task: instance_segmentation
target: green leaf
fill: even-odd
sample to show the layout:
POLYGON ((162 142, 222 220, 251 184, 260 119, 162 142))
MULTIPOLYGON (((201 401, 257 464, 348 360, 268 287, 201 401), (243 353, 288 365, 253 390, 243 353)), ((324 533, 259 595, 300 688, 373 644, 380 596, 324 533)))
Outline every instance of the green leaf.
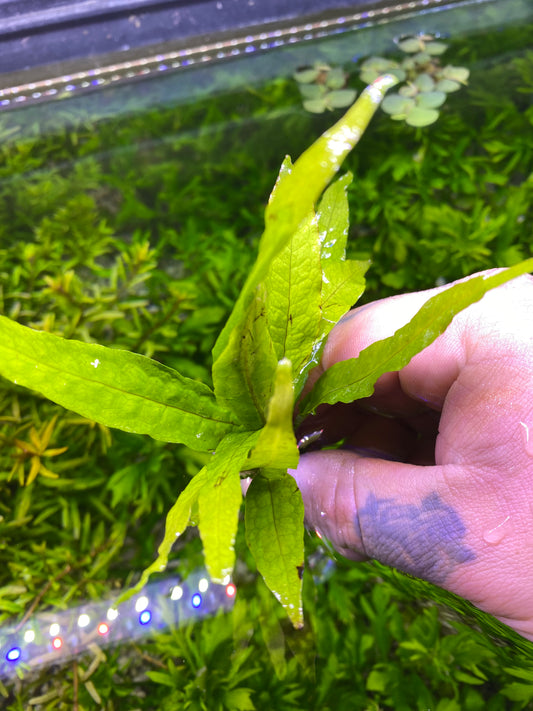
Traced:
POLYGON ((512 683, 507 684, 500 690, 500 694, 513 701, 526 702, 533 700, 533 685, 529 683, 512 682, 512 683))
MULTIPOLYGON (((349 226, 349 209, 347 197, 347 189, 353 177, 348 173, 331 185, 324 194, 317 210, 318 225, 321 247, 322 284, 320 333, 314 344, 312 352, 305 367, 300 370, 306 377, 311 367, 318 364, 320 354, 327 336, 334 325, 357 301, 363 292, 365 285, 364 276, 370 261, 344 260, 349 226)), ((301 389, 297 388, 297 397, 301 389)))
POLYGON ((233 331, 228 346, 214 364, 212 374, 217 394, 217 401, 223 406, 233 411, 234 418, 239 420, 246 429, 260 429, 266 420, 267 407, 272 393, 272 386, 278 360, 267 323, 266 289, 260 285, 256 289, 240 328, 233 331))
POLYGON ((402 96, 396 93, 392 93, 386 96, 382 104, 382 109, 387 113, 393 115, 405 115, 414 105, 414 100, 408 97, 402 96))
POLYGON ((209 463, 193 478, 179 496, 167 515, 164 536, 159 548, 157 557, 151 565, 144 570, 137 584, 119 597, 118 604, 124 602, 141 589, 147 583, 150 576, 165 569, 173 545, 189 524, 193 507, 202 496, 209 497, 203 499, 200 524, 202 538, 207 546, 205 551, 206 565, 216 579, 222 579, 231 572, 234 560, 233 543, 237 526, 237 515, 241 500, 235 491, 235 478, 243 468, 251 450, 257 442, 258 432, 230 433, 221 443, 209 463), (232 481, 220 492, 209 494, 210 490, 221 485, 228 476, 232 481), (216 528, 221 540, 217 542, 207 529, 211 527, 216 528), (210 498, 217 508, 211 511, 205 507, 210 498), (231 509, 226 513, 219 507, 226 502, 231 509))
POLYGON ((346 75, 341 67, 336 67, 327 72, 326 82, 326 86, 330 89, 335 90, 343 88, 346 82, 346 75))
POLYGON ((422 44, 420 39, 415 37, 409 37, 397 43, 400 50, 407 53, 415 53, 419 51, 423 45, 422 44))
POLYGON ((459 67, 451 65, 447 65, 442 69, 441 74, 443 78, 464 84, 466 84, 469 77, 470 72, 468 68, 463 67, 459 67))
POLYGON ((441 55, 445 52, 448 47, 446 43, 438 41, 430 41, 425 43, 425 51, 429 54, 433 56, 441 55))
POLYGON ((301 577, 304 557, 303 534, 304 509, 301 495, 292 477, 286 474, 283 478, 269 479, 259 476, 254 478, 248 490, 245 503, 246 538, 259 570, 268 586, 285 609, 294 626, 298 628, 303 627, 303 617, 301 591, 302 587, 301 577))
POLYGON ((311 113, 319 114, 324 112, 327 108, 326 103, 326 99, 324 95, 324 98, 316 99, 311 99, 303 101, 303 106, 305 110, 311 113))
POLYGON ((446 93, 439 91, 432 91, 428 92, 422 93, 417 96, 416 101, 419 107, 426 109, 434 109, 439 107, 445 102, 446 98, 446 93))
POLYGON ((295 80, 303 84, 310 84, 316 80, 319 74, 319 70, 316 68, 306 68, 296 72, 294 75, 295 80))
POLYGON ((282 170, 265 212, 265 231, 260 241, 258 258, 252 269, 229 318, 213 349, 214 373, 219 370, 215 390, 217 397, 224 388, 224 368, 217 369, 217 361, 226 350, 231 352, 226 358, 226 363, 235 360, 233 353, 240 345, 240 337, 248 309, 258 285, 266 276, 273 260, 281 251, 302 222, 310 215, 318 198, 339 169, 345 157, 357 143, 387 90, 397 83, 397 79, 391 75, 383 75, 363 91, 357 100, 337 123, 329 129, 304 152, 288 172, 282 170))
POLYGON ((439 112, 434 109, 424 108, 420 106, 416 106, 406 115, 405 120, 408 125, 415 127, 424 127, 430 125, 436 121, 439 116, 439 112))
POLYGON ((327 91, 324 85, 310 84, 308 85, 300 85, 300 91, 301 95, 304 99, 309 100, 323 99, 327 91))
POLYGON ((35 390, 51 400, 87 418, 108 426, 153 437, 165 441, 185 444, 193 449, 203 451, 214 449, 222 438, 236 426, 236 419, 216 402, 212 392, 204 383, 183 377, 176 371, 135 353, 61 338, 46 332, 36 331, 0 316, 0 375, 19 385, 35 390))
POLYGON ((415 86, 422 92, 428 92, 433 90, 435 83, 433 79, 428 73, 423 73, 418 75, 414 82, 415 86))
POLYGON ((234 545, 238 524, 238 516, 242 498, 240 472, 244 467, 252 445, 257 437, 255 432, 253 435, 230 435, 223 440, 211 462, 207 465, 210 481, 200 491, 198 497, 199 529, 203 545, 206 568, 212 580, 222 583, 232 574, 235 561, 234 545))
POLYGON ((431 57, 429 53, 425 51, 421 51, 411 57, 414 63, 420 65, 424 65, 428 64, 431 60, 431 57))
POLYGON ((253 702, 251 696, 255 693, 253 689, 242 687, 231 689, 225 692, 224 704, 228 711, 254 711, 256 707, 253 702))
POLYGON ((390 337, 374 343, 362 351, 357 358, 339 362, 330 367, 319 379, 312 390, 301 403, 300 418, 315 411, 318 406, 323 403, 334 404, 338 402, 349 403, 372 394, 375 382, 383 373, 397 371, 404 367, 414 355, 432 343, 439 334, 443 332, 457 313, 478 300, 489 290, 518 276, 533 270, 533 259, 529 259, 514 266, 492 275, 480 275, 454 285, 430 298, 408 324, 399 329, 390 337))
POLYGON ((273 261, 264 284, 267 323, 274 347, 277 361, 287 358, 292 363, 298 391, 303 384, 300 372, 311 356, 314 343, 319 334, 321 307, 322 280, 320 239, 318 222, 313 210, 300 225, 287 245, 273 261))
POLYGON ((339 89, 329 92, 326 96, 327 104, 332 108, 343 108, 352 104, 356 97, 357 93, 354 89, 339 89))
POLYGON ((297 467, 299 453, 293 429, 294 391, 291 364, 289 360, 284 359, 279 362, 276 374, 274 390, 269 406, 267 421, 249 458, 246 463, 246 469, 252 469, 266 467, 284 470, 297 467))
POLYGON ((461 88, 461 84, 457 81, 445 78, 438 80, 435 86, 435 90, 447 93, 451 93, 456 91, 461 88))

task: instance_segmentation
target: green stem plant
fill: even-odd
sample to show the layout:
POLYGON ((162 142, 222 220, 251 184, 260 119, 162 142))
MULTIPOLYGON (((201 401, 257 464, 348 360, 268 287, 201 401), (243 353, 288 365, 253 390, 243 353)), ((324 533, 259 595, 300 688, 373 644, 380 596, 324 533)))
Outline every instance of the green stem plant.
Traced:
POLYGON ((234 544, 242 501, 241 476, 252 478, 245 501, 246 538, 259 570, 296 627, 303 626, 302 589, 304 514, 300 492, 287 470, 297 466, 299 454, 294 428, 296 405, 299 420, 315 412, 320 403, 348 402, 370 395, 380 374, 402 368, 445 329, 455 314, 494 287, 533 269, 532 259, 488 276, 478 276, 444 290, 429 300, 412 321, 389 338, 371 345, 356 358, 331 367, 302 399, 302 393, 311 369, 318 364, 324 343, 333 325, 355 304, 364 291, 367 262, 346 259, 345 252, 348 229, 347 189, 352 177, 346 174, 330 184, 348 153, 355 147, 385 94, 398 80, 392 75, 381 75, 370 84, 343 117, 307 149, 294 164, 286 157, 266 209, 264 230, 256 259, 229 318, 213 349, 212 387, 137 353, 62 338, 24 326, 0 316, 0 374, 14 383, 35 390, 60 405, 102 425, 140 434, 212 454, 205 465, 190 481, 168 513, 164 536, 153 564, 144 571, 136 587, 123 594, 123 600, 142 587, 152 573, 165 569, 173 544, 193 520, 198 523, 208 571, 214 580, 224 581, 231 575, 235 561, 234 544))

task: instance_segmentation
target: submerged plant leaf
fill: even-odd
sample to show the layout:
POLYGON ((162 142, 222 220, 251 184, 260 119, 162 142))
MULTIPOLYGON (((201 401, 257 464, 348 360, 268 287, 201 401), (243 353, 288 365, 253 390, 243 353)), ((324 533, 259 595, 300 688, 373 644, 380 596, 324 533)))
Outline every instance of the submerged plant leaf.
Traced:
POLYGON ((237 419, 217 403, 210 388, 201 382, 183 377, 176 371, 146 357, 126 351, 61 338, 46 332, 36 331, 0 315, 0 374, 18 384, 37 391, 49 399, 94 421, 130 432, 150 435, 156 439, 185 444, 192 449, 203 451, 214 449, 225 435, 235 428, 237 419))
POLYGON ((303 616, 301 592, 304 555, 304 509, 301 495, 293 478, 281 471, 280 478, 267 478, 260 476, 254 478, 247 492, 245 507, 246 539, 260 572, 269 588, 284 607, 294 626, 300 628, 303 624, 303 616))
POLYGON ((303 400, 300 407, 301 418, 314 412, 320 404, 349 403, 372 394, 375 382, 382 374, 399 370, 409 363, 411 358, 435 340, 448 326, 454 315, 478 300, 489 290, 533 269, 533 258, 492 275, 480 275, 454 285, 430 298, 411 320, 408 324, 397 330, 392 336, 374 343, 363 350, 358 357, 336 363, 323 373, 312 390, 303 400))

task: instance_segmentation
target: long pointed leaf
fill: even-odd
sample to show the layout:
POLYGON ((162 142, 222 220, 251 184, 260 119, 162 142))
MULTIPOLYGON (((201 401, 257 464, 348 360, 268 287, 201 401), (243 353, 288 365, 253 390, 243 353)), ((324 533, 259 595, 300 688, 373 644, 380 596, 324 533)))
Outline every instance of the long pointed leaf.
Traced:
POLYGON ((312 390, 301 403, 300 418, 315 411, 320 404, 349 403, 372 394, 375 382, 383 373, 397 371, 407 365, 411 358, 435 340, 447 327, 455 315, 471 304, 479 300, 489 290, 533 269, 533 258, 491 275, 480 275, 454 285, 429 299, 411 320, 390 337, 373 343, 361 352, 358 357, 336 363, 323 373, 312 390))
POLYGON ((235 419, 217 403, 212 392, 205 384, 183 377, 176 371, 143 356, 126 351, 64 339, 46 332, 36 331, 0 315, 0 375, 19 385, 35 390, 62 406, 99 423, 131 432, 150 435, 156 439, 185 444, 193 449, 203 451, 214 449, 222 438, 235 427, 235 419))
POLYGON ((213 365, 212 375, 218 402, 232 411, 235 418, 247 429, 261 428, 265 421, 277 364, 277 360, 266 319, 267 314, 264 289, 258 287, 239 330, 235 329, 231 335, 229 345, 213 365))
POLYGON ((212 460, 207 466, 208 480, 199 493, 198 499, 199 513, 199 529, 203 544, 206 567, 213 581, 221 582, 231 575, 235 560, 234 544, 238 525, 238 516, 242 498, 240 471, 245 468, 251 448, 255 446, 259 432, 230 434, 222 442, 212 460))
POLYGON ((303 617, 301 591, 302 587, 302 569, 304 557, 304 509, 301 495, 292 477, 286 474, 278 478, 266 478, 259 476, 253 480, 247 492, 245 510, 246 538, 259 570, 268 586, 285 609, 294 626, 300 628, 303 624, 303 617))
MULTIPOLYGON (((158 549, 158 556, 151 565, 144 570, 138 583, 119 598, 119 603, 124 602, 137 592, 147 583, 150 576, 165 569, 173 545, 189 524, 192 509, 196 502, 207 492, 220 485, 227 476, 233 478, 238 474, 257 440, 258 432, 231 433, 224 439, 211 460, 189 483, 167 514, 164 537, 158 549)), ((234 480, 229 488, 231 512, 229 516, 223 514, 226 527, 219 521, 213 522, 212 514, 215 518, 223 513, 220 508, 213 511, 206 510, 205 505, 208 501, 209 494, 201 505, 203 509, 203 523, 201 520, 202 537, 207 545, 205 553, 207 566, 218 580, 231 573, 233 557, 233 543, 238 521, 236 515, 242 496, 236 495, 232 488, 234 480), (216 541, 206 531, 213 525, 217 532, 223 536, 222 541, 216 541), (226 550, 222 553, 222 545, 225 540, 226 550)))

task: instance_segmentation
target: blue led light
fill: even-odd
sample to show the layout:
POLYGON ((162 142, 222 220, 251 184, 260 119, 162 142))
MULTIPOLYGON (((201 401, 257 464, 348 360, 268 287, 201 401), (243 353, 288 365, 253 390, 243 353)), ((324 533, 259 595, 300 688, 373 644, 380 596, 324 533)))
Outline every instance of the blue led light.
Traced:
POLYGON ((194 608, 199 608, 202 603, 202 597, 199 593, 195 593, 192 597, 191 603, 194 608))
POLYGON ((6 660, 10 662, 15 662, 19 660, 21 656, 21 649, 18 647, 13 647, 7 652, 6 656, 6 660))
POLYGON ((145 625, 149 624, 152 618, 152 614, 150 610, 144 609, 139 615, 139 622, 141 625, 145 625))

